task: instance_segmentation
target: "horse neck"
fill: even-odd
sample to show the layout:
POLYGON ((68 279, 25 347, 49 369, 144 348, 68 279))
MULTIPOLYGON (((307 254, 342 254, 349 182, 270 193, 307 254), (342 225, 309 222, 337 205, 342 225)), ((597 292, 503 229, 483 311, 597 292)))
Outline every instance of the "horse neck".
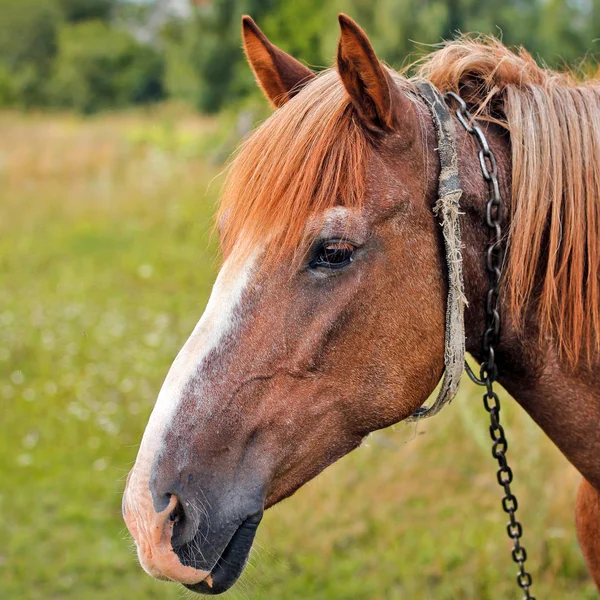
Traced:
MULTIPOLYGON (((540 342, 539 331, 533 313, 525 316, 523 329, 518 331, 513 322, 505 298, 501 298, 502 329, 500 342, 496 350, 500 382, 546 433, 569 460, 596 489, 600 490, 600 464, 596 458, 600 453, 600 438, 597 425, 600 421, 600 376, 598 370, 585 367, 570 369, 565 366, 552 344, 540 342)), ((488 232, 485 223, 485 209, 488 193, 481 172, 474 143, 458 123, 456 124, 461 180, 464 192, 461 204, 463 210, 462 229, 464 248, 463 259, 465 290, 469 305, 465 313, 465 325, 468 351, 480 363, 484 358, 481 341, 485 325, 485 301, 488 285, 484 259, 488 241, 488 232)), ((510 215, 511 182, 510 142, 507 133, 490 123, 484 129, 491 148, 497 157, 501 193, 504 203, 504 215, 510 215)), ((510 225, 506 218, 502 229, 507 232, 510 225)))

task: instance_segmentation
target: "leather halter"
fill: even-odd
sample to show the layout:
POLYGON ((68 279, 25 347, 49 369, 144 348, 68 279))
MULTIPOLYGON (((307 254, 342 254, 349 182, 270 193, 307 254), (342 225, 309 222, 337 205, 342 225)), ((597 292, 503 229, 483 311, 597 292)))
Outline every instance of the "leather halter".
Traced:
POLYGON ((451 402, 457 393, 464 365, 465 345, 464 310, 467 303, 464 291, 462 260, 462 246, 459 219, 459 202, 463 192, 460 186, 458 170, 458 156, 456 151, 453 120, 442 95, 430 82, 422 80, 415 83, 416 88, 430 111, 437 136, 437 148, 441 167, 438 186, 438 198, 433 210, 439 219, 443 234, 448 274, 448 291, 445 324, 444 372, 440 389, 436 399, 430 406, 423 406, 412 415, 411 419, 418 419, 435 415, 447 404, 451 402))

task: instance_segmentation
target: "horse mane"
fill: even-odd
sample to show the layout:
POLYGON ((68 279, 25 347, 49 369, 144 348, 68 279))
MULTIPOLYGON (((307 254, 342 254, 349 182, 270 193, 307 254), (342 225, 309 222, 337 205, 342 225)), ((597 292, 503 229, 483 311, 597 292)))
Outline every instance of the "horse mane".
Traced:
MULTIPOLYGON (((511 226, 508 235, 508 259, 504 282, 511 313, 517 326, 524 330, 524 316, 532 308, 540 327, 540 336, 551 338, 567 362, 574 366, 585 353, 589 362, 600 347, 600 85, 597 80, 580 81, 570 72, 559 73, 539 66, 523 48, 513 52, 495 38, 462 38, 447 43, 427 57, 416 70, 416 76, 430 80, 441 92, 458 91, 477 112, 477 117, 494 121, 509 130, 512 150, 511 226)), ((234 249, 248 255, 259 245, 272 257, 298 249, 308 221, 334 206, 360 207, 365 190, 366 169, 374 151, 335 69, 322 71, 308 86, 277 111, 241 144, 230 166, 217 215, 225 257, 234 249)), ((411 86, 408 80, 395 75, 394 80, 410 94, 411 86)))
POLYGON ((523 318, 530 307, 534 309, 542 337, 550 337, 569 364, 574 365, 585 355, 589 363, 600 347, 600 82, 596 79, 580 80, 571 72, 556 72, 539 66, 523 48, 513 52, 494 38, 469 39, 464 37, 447 44, 429 56, 418 70, 419 76, 427 78, 443 92, 459 91, 481 116, 501 124, 509 130, 512 150, 512 196, 507 268, 504 284, 508 295, 510 311, 521 331, 524 327, 523 318))

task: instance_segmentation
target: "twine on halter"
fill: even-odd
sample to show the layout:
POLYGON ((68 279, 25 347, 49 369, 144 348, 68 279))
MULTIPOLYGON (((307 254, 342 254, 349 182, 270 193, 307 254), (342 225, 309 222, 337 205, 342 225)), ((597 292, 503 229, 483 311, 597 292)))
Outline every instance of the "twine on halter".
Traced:
POLYGON ((460 186, 458 170, 458 157, 454 143, 454 129, 451 115, 441 94, 430 82, 422 80, 415 84, 431 113, 438 139, 437 147, 441 166, 438 189, 438 199, 434 207, 434 213, 440 220, 443 234, 448 274, 448 292, 445 325, 444 373, 440 390, 435 401, 429 406, 424 406, 417 410, 410 418, 414 420, 435 415, 447 404, 451 402, 457 393, 464 366, 465 346, 464 307, 468 304, 464 293, 461 232, 459 221, 459 202, 463 192, 460 186))

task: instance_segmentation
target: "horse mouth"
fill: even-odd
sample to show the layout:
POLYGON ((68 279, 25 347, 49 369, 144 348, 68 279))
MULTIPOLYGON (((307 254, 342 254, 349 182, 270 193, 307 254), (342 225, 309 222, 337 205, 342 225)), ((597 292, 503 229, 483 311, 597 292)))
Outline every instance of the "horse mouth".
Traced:
POLYGON ((206 579, 196 584, 184 584, 186 588, 199 594, 210 595, 218 595, 228 590, 238 579, 245 568, 256 532, 262 518, 262 512, 246 519, 235 532, 206 579))

